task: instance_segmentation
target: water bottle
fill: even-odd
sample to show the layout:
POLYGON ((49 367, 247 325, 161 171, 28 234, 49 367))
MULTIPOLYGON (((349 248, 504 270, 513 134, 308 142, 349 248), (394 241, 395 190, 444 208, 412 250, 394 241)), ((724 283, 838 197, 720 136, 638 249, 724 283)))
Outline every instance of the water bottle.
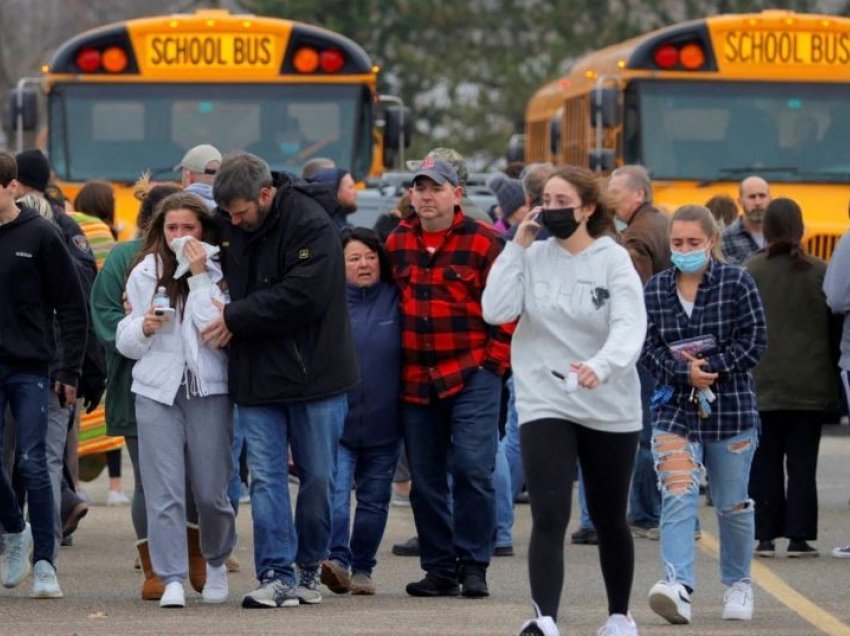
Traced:
POLYGON ((167 294, 164 286, 158 286, 156 292, 153 298, 152 304, 154 308, 170 308, 170 300, 167 294))

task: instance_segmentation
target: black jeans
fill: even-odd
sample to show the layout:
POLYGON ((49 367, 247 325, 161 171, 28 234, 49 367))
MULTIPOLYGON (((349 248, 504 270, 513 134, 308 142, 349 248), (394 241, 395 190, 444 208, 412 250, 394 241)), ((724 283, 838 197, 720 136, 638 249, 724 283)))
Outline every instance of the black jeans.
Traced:
POLYGON ((639 431, 628 433, 611 433, 592 430, 569 421, 557 419, 541 419, 520 425, 520 442, 533 523, 529 548, 529 574, 532 598, 543 615, 556 619, 563 585, 564 540, 571 510, 572 486, 577 459, 581 462, 588 509, 598 536, 600 563, 609 603, 609 613, 627 613, 634 571, 634 552, 632 535, 626 519, 627 502, 639 431))
POLYGON ((817 534, 818 504, 816 474, 823 413, 812 411, 760 411, 762 427, 759 444, 752 462, 749 486, 749 493, 755 504, 755 536, 758 541, 772 540, 779 537, 801 540, 816 540, 817 534))

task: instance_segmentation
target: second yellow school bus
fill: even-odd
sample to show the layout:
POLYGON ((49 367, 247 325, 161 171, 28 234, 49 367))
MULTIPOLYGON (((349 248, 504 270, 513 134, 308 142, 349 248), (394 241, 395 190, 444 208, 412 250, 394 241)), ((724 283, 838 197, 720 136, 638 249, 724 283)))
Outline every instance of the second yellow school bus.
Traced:
POLYGON ((639 163, 651 169, 656 202, 669 209, 688 203, 702 203, 721 191, 736 196, 740 179, 758 173, 771 184, 771 195, 795 198, 805 213, 807 249, 826 259, 847 227, 850 185, 850 19, 769 10, 757 14, 723 15, 673 25, 589 54, 579 60, 566 76, 544 86, 531 98, 526 111, 526 160, 603 166, 639 163))

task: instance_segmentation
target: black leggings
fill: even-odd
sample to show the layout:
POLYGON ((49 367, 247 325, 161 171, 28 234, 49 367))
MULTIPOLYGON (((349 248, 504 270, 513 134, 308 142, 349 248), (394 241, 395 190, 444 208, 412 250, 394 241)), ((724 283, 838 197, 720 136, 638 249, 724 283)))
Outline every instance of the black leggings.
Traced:
POLYGON ((600 563, 609 603, 609 614, 627 614, 634 569, 634 552, 632 536, 626 517, 629 488, 639 433, 608 433, 589 429, 566 420, 542 419, 524 423, 520 428, 521 450, 533 521, 529 550, 529 574, 532 598, 544 616, 557 617, 564 576, 564 542, 571 509, 573 479, 577 460, 581 463, 588 509, 598 536, 600 563))

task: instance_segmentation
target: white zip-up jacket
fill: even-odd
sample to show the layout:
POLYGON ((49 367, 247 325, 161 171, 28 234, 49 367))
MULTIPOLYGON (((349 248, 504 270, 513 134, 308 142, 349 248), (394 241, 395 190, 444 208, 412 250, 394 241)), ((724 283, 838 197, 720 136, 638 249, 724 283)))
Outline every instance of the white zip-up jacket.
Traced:
POLYGON ((201 345, 201 330, 222 311, 212 303, 213 298, 224 304, 228 300, 217 284, 222 278, 220 265, 208 258, 206 273, 192 276, 188 279, 190 289, 182 319, 178 310, 170 322, 151 336, 145 336, 142 327, 144 316, 150 306, 157 287, 155 255, 149 254, 131 272, 126 285, 127 300, 132 307, 132 313, 121 320, 117 327, 116 346, 119 352, 126 357, 137 361, 133 368, 131 392, 171 406, 189 369, 194 380, 186 389, 193 395, 205 396, 227 393, 227 359, 225 351, 201 345))

